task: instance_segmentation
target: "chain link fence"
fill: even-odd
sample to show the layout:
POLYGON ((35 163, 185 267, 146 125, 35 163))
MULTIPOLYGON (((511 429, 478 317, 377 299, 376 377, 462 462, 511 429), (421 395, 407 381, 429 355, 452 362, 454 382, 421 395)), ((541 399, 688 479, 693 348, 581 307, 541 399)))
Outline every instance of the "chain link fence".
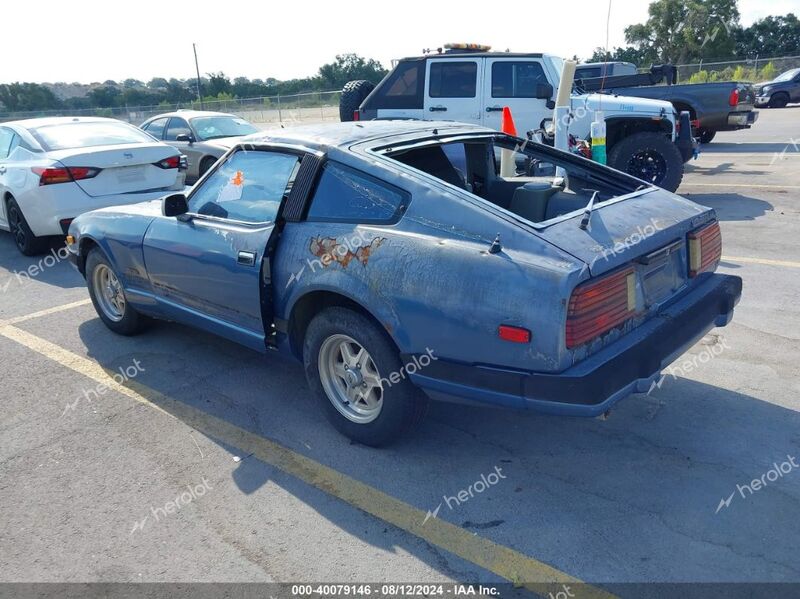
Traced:
POLYGON ((678 81, 682 83, 699 83, 734 80, 754 83, 771 80, 781 73, 791 69, 800 67, 800 56, 778 57, 769 58, 754 56, 750 58, 719 62, 700 62, 691 64, 677 65, 678 71, 678 81))
POLYGON ((231 113, 258 125, 289 125, 307 122, 339 121, 338 110, 340 91, 324 91, 241 99, 231 99, 171 104, 164 103, 151 106, 52 110, 8 113, 0 113, 0 122, 5 121, 52 116, 98 116, 115 118, 139 125, 152 116, 181 109, 204 110, 231 113))

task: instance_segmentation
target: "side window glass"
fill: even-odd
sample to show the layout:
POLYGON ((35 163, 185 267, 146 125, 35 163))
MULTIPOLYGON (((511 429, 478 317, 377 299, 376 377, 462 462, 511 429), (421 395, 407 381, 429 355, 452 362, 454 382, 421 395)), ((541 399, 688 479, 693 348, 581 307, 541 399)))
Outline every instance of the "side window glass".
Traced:
POLYGON ((330 162, 325 165, 307 216, 308 221, 345 222, 383 224, 395 222, 402 207, 408 204, 408 196, 405 192, 345 166, 330 162))
POLYGON ((191 130, 187 122, 183 119, 172 117, 166 131, 165 140, 171 141, 175 141, 180 134, 191 134, 191 130))
POLYGON ((167 122, 167 118, 162 118, 151 122, 145 127, 145 131, 146 131, 153 136, 158 140, 162 140, 164 131, 167 122))
POLYGON ((275 222, 281 203, 291 188, 299 163, 298 155, 267 151, 247 151, 243 150, 233 154, 208 177, 199 189, 192 193, 189 199, 189 211, 196 214, 216 217, 250 223, 275 222))
POLYGON ((433 98, 471 98, 476 96, 477 78, 477 63, 472 61, 468 62, 457 62, 449 61, 431 62, 430 69, 429 96, 433 98))
POLYGON ((15 135, 12 130, 4 128, 0 128, 0 160, 6 159, 9 155, 12 150, 12 144, 16 136, 15 135))
POLYGON ((538 83, 547 83, 547 79, 541 66, 538 62, 524 61, 519 62, 499 61, 492 64, 492 98, 534 98, 536 94, 536 88, 538 83))

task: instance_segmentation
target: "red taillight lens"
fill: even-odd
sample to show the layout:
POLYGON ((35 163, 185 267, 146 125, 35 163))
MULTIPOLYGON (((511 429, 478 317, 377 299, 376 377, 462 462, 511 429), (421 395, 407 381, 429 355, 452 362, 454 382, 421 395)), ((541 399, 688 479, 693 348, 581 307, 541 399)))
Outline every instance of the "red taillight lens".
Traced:
POLYGON ((498 335, 502 340, 518 343, 529 343, 531 339, 531 332, 528 330, 523 328, 506 325, 500 325, 498 328, 498 335))
POLYGON ((85 167, 51 168, 33 167, 32 171, 40 177, 39 185, 42 186, 46 185, 63 183, 92 178, 99 173, 101 169, 85 167))
POLYGON ((731 91, 729 98, 729 105, 734 107, 738 105, 739 101, 739 89, 735 89, 731 91))
POLYGON ((356 121, 360 121, 360 112, 358 109, 353 112, 353 120, 356 121))
POLYGON ((695 277, 703 272, 715 269, 721 258, 722 240, 719 222, 715 221, 687 234, 689 252, 689 277, 695 277))
POLYGON ((597 280, 581 284, 574 289, 569 302, 566 327, 566 347, 571 348, 576 347, 600 335, 621 324, 636 314, 635 270, 630 266, 597 280))
POLYGON ((155 165, 163 169, 167 169, 178 168, 180 165, 180 156, 173 156, 163 160, 159 162, 155 163, 155 165))

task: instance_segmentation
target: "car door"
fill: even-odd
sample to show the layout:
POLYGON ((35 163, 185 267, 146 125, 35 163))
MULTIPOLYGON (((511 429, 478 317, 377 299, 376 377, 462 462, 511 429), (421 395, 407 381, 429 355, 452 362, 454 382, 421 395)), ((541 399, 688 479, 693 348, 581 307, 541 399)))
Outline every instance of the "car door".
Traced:
POLYGON ((548 108, 546 99, 536 99, 537 85, 549 83, 541 61, 534 59, 495 57, 486 58, 483 95, 484 100, 483 119, 482 124, 500 131, 503 107, 509 106, 519 135, 524 136, 526 131, 537 129, 544 118, 552 118, 552 110, 548 108))
POLYGON ((481 124, 481 100, 479 96, 480 84, 482 77, 483 58, 432 58, 427 61, 424 111, 426 120, 450 120, 477 124, 481 124))
POLYGON ((195 135, 187 120, 179 117, 171 117, 164 132, 164 142, 176 148, 187 156, 188 162, 187 179, 194 180, 199 178, 199 173, 200 163, 204 153, 196 146, 195 142, 180 141, 176 140, 178 135, 189 135, 194 139, 195 135))
POLYGON ((162 118, 158 118, 148 123, 141 128, 160 141, 163 140, 164 132, 167 124, 168 118, 163 116, 162 118))
POLYGON ((150 225, 143 242, 144 259, 154 294, 166 316, 207 330, 261 351, 265 349, 265 312, 262 306, 269 305, 269 296, 262 296, 270 276, 270 261, 265 258, 281 206, 295 176, 302 155, 283 149, 239 150, 228 155, 188 198, 189 213, 177 218, 159 217, 150 225))

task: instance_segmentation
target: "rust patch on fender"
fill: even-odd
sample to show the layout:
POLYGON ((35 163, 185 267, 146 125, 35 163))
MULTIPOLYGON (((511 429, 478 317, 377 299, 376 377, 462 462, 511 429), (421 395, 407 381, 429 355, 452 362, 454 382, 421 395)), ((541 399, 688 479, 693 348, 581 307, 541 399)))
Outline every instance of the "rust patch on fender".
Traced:
POLYGON ((309 249, 312 254, 318 258, 324 268, 337 261, 343 268, 347 268, 353 259, 357 260, 362 266, 366 266, 372 254, 385 240, 385 238, 377 237, 373 238, 369 243, 364 245, 351 247, 346 240, 340 243, 336 238, 330 238, 312 237, 310 242, 309 249))

